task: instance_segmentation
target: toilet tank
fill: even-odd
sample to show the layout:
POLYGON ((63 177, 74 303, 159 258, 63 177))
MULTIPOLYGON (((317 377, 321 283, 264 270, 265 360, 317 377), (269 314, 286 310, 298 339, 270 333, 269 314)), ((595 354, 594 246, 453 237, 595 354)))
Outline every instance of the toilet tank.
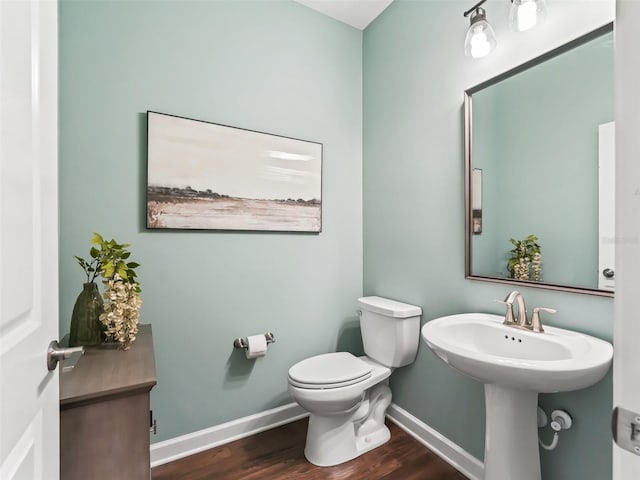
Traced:
POLYGON ((407 304, 376 296, 358 298, 361 331, 365 354, 370 358, 387 367, 401 367, 412 363, 416 357, 419 341, 420 317, 422 312, 421 307, 407 304))

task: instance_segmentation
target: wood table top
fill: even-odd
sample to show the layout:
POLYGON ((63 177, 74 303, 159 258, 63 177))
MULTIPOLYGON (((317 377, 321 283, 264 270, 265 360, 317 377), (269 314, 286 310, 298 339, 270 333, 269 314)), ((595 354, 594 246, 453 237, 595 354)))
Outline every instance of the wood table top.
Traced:
POLYGON ((121 350, 116 346, 101 345, 90 347, 86 347, 85 352, 72 370, 60 373, 60 409, 76 406, 109 396, 120 396, 142 391, 149 391, 156 383, 156 373, 153 344, 152 328, 150 324, 140 325, 136 339, 129 350, 121 350))

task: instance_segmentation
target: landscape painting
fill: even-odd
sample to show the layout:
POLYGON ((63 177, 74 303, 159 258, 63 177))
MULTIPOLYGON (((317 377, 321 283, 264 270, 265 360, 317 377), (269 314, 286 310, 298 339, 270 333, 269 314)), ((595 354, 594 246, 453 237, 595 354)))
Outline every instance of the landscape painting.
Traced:
POLYGON ((155 229, 197 229, 308 232, 321 232, 322 144, 263 133, 149 111, 148 127, 147 227, 155 229))

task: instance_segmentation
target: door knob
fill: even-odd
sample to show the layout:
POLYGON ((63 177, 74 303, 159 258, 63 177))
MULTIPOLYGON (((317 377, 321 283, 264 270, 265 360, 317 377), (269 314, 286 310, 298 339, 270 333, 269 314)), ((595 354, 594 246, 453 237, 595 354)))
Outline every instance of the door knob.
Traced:
POLYGON ((79 352, 84 355, 84 346, 69 348, 61 348, 57 341, 53 340, 49 344, 47 352, 47 367, 49 371, 53 371, 56 367, 58 363, 63 360, 70 357, 74 353, 79 352))
POLYGON ((602 271, 602 274, 605 278, 610 279, 614 278, 614 276, 615 274, 613 269, 607 268, 602 271))

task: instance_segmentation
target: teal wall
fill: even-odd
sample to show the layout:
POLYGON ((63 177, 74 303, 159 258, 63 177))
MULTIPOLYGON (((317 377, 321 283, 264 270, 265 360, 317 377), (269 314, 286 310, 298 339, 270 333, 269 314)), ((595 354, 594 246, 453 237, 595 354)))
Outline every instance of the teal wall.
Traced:
MULTIPOLYGON (((520 49, 514 51, 503 24, 499 49, 483 62, 472 62, 461 55, 466 24, 459 1, 395 1, 363 34, 291 1, 143 2, 63 2, 60 6, 60 332, 67 332, 72 306, 84 279, 72 255, 86 255, 92 230, 133 244, 134 256, 142 263, 143 321, 153 323, 159 379, 151 400, 161 428, 156 442, 288 403, 285 372, 295 361, 314 354, 342 349, 361 351, 354 300, 363 293, 382 295, 423 306, 423 322, 450 313, 477 311, 502 313, 492 299, 505 297, 509 287, 464 280, 462 91, 551 47, 585 32, 581 16, 597 11, 573 12, 572 22, 550 21, 563 35, 545 29, 518 38, 520 49), (319 235, 210 232, 147 231, 144 227, 145 154, 145 110, 149 109, 324 143, 323 194, 323 231, 319 235), (278 340, 266 357, 250 363, 230 347, 233 337, 273 330, 278 340)), ((393 373, 394 401, 478 458, 483 456, 484 403, 482 386, 448 369, 422 343, 415 363, 393 373)), ((567 408, 575 417, 575 428, 563 434, 557 450, 542 453, 544 479, 611 478, 609 419, 611 404, 611 377, 602 382, 584 391, 541 396, 544 408, 567 408)), ((612 299, 524 288, 528 306, 551 306, 560 310, 548 323, 611 339, 612 299)), ((506 17, 507 1, 489 0, 490 11, 506 17)))
POLYGON ((613 121, 613 34, 609 33, 508 79, 473 94, 473 165, 482 169, 485 183, 483 210, 483 233, 472 237, 473 257, 472 272, 476 275, 508 277, 506 266, 512 247, 509 238, 521 239, 532 233, 538 237, 543 255, 543 278, 547 283, 598 288, 598 125, 613 121))
MULTIPOLYGON (((423 322, 448 314, 477 311, 503 314, 503 309, 492 301, 506 296, 509 286, 464 279, 463 91, 611 20, 591 17, 597 7, 581 13, 579 2, 549 2, 549 21, 535 30, 519 35, 509 32, 506 22, 508 2, 488 1, 487 14, 499 38, 499 48, 487 59, 475 61, 463 57, 463 41, 468 21, 461 16, 465 6, 459 2, 395 0, 364 33, 363 61, 364 95, 363 179, 364 191, 364 293, 384 295, 424 307, 423 322)), ((481 460, 484 455, 484 398, 482 385, 459 375, 443 363, 422 344, 415 364, 395 371, 391 380, 396 403, 481 460)), ((580 391, 540 396, 540 403, 545 409, 567 408, 575 418, 574 429, 562 433, 557 450, 541 453, 543 478, 569 480, 611 478, 611 441, 609 423, 611 407, 612 384, 610 375, 597 385, 580 391)), ((535 289, 521 288, 530 310, 537 305, 558 308, 558 314, 545 318, 548 324, 572 329, 610 340, 612 335, 613 299, 535 289)), ((551 441, 548 429, 545 441, 551 441)))
POLYGON ((60 333, 67 333, 72 307, 84 278, 72 255, 87 256, 92 231, 132 244, 133 258, 138 259, 143 301, 142 322, 153 324, 158 382, 152 393, 152 405, 159 422, 159 433, 152 441, 164 440, 288 403, 287 369, 306 356, 342 349, 361 350, 355 312, 357 298, 362 292, 362 33, 291 1, 141 2, 61 1, 60 10, 60 333), (161 231, 145 229, 146 117, 147 109, 323 143, 323 229, 321 234, 243 233, 204 231, 161 231), (273 331, 277 340, 265 358, 249 361, 231 347, 234 337, 273 331))

